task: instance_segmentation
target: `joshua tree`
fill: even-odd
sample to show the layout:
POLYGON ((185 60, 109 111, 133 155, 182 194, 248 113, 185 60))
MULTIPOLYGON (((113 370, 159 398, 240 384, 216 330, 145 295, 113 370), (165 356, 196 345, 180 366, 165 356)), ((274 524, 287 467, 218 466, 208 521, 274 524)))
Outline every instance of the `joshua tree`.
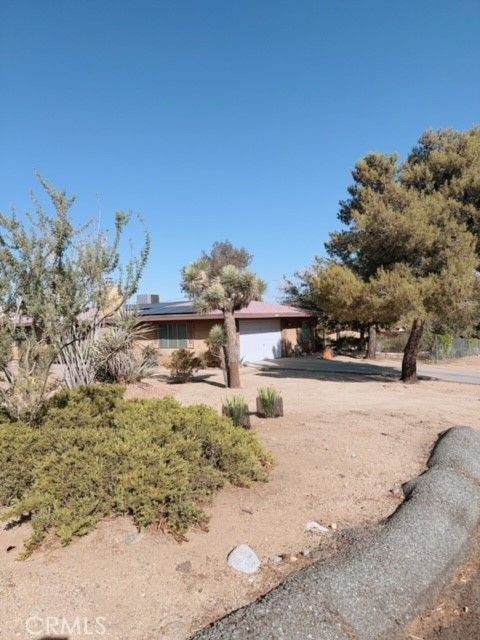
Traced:
POLYGON ((217 309, 223 312, 226 343, 225 343, 228 386, 234 388, 240 387, 239 364, 239 354, 237 338, 236 324, 234 312, 247 306, 251 301, 261 299, 266 287, 265 283, 252 272, 247 269, 253 257, 243 248, 236 248, 229 242, 215 242, 210 253, 203 252, 199 259, 182 270, 182 288, 195 302, 196 308, 201 312, 209 312, 217 309))

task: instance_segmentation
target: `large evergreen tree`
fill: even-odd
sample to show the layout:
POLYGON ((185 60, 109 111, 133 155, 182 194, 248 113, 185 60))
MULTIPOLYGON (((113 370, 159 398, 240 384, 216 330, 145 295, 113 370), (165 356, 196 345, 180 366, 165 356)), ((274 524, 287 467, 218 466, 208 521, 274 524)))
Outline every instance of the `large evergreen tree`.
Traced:
POLYGON ((247 306, 252 300, 260 300, 266 288, 266 284, 248 269, 253 257, 244 249, 235 247, 229 242, 215 242, 210 253, 203 252, 199 259, 182 270, 182 288, 195 302, 196 308, 201 312, 207 312, 215 310, 221 310, 223 314, 226 340, 225 348, 226 352, 227 380, 230 387, 236 388, 240 387, 239 363, 239 355, 236 326, 234 312, 247 306))
MULTIPOLYGON (((344 226, 342 230, 331 234, 330 240, 326 244, 327 251, 331 258, 338 261, 350 269, 366 283, 375 274, 378 268, 384 265, 385 257, 381 252, 366 251, 359 245, 355 225, 356 217, 367 212, 373 207, 397 207, 402 206, 402 193, 397 181, 398 169, 397 164, 398 156, 375 153, 370 153, 364 158, 357 162, 352 173, 354 183, 348 188, 349 198, 340 202, 338 218, 344 226)), ((366 357, 371 359, 375 358, 376 348, 376 329, 379 319, 367 313, 364 317, 364 321, 368 327, 368 341, 366 357)))
POLYGON ((475 235, 477 251, 480 255, 480 126, 464 132, 449 130, 427 131, 421 138, 402 167, 400 178, 403 185, 426 195, 438 193, 445 197, 449 204, 450 212, 475 235))
MULTIPOLYGON (((348 207, 342 206, 339 217, 347 226, 346 230, 332 235, 328 250, 342 260, 343 265, 361 275, 367 281, 371 307, 380 318, 393 317, 411 321, 411 330, 402 365, 402 380, 416 381, 416 361, 425 322, 429 321, 438 328, 465 328, 474 322, 476 311, 476 283, 475 270, 479 261, 475 251, 476 241, 471 232, 475 230, 475 208, 465 201, 465 190, 454 190, 451 183, 452 175, 460 183, 460 173, 454 174, 460 163, 444 152, 441 176, 450 175, 450 181, 433 180, 427 183, 413 180, 413 175, 428 175, 432 173, 427 164, 428 154, 415 150, 405 165, 399 167, 395 156, 369 156, 358 164, 355 177, 359 175, 358 167, 372 167, 372 158, 378 158, 374 168, 381 167, 381 176, 374 175, 374 186, 366 185, 362 175, 354 190, 348 207)), ((478 163, 476 170, 469 175, 467 183, 473 186, 479 170, 478 163)))
POLYGON ((326 248, 335 264, 317 263, 309 274, 308 284, 319 306, 340 320, 349 321, 355 318, 364 322, 387 324, 394 322, 410 323, 410 332, 402 364, 402 379, 407 382, 416 381, 416 364, 421 338, 427 322, 437 331, 467 330, 479 321, 479 296, 477 271, 480 249, 480 128, 465 132, 446 131, 426 132, 403 165, 395 155, 369 154, 357 163, 353 172, 354 183, 349 189, 350 198, 340 203, 339 219, 344 226, 342 230, 332 233, 326 248))

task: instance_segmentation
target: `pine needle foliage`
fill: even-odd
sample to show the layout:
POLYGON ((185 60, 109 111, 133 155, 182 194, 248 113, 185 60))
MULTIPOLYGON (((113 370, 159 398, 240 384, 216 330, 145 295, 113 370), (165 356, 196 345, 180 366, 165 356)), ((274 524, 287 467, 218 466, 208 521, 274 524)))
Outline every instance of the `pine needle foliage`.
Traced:
POLYGON ((479 321, 480 199, 480 127, 464 132, 446 130, 425 132, 404 163, 400 163, 397 155, 371 153, 356 163, 352 173, 353 183, 348 189, 349 198, 341 202, 338 217, 344 228, 331 234, 326 247, 331 261, 317 260, 301 283, 290 287, 290 293, 310 293, 332 323, 359 323, 365 326, 400 324, 411 326, 402 364, 402 380, 409 383, 417 381, 416 362, 423 333, 429 329, 439 332, 471 332, 479 321))

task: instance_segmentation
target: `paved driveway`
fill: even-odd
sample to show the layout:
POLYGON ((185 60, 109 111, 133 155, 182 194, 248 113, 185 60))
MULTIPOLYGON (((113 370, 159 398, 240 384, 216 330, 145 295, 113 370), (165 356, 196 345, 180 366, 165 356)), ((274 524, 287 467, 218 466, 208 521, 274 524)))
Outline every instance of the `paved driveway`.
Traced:
MULTIPOLYGON (((288 372, 296 372, 300 377, 302 372, 316 373, 320 378, 338 380, 355 376, 360 376, 364 378, 375 378, 379 377, 398 378, 401 367, 401 362, 384 364, 381 360, 375 363, 352 359, 344 359, 324 360, 318 357, 299 358, 283 358, 275 360, 270 360, 255 364, 256 367, 267 367, 273 370, 278 370, 279 378, 283 370, 284 376, 288 372)), ((455 370, 435 365, 419 365, 418 372, 420 377, 469 384, 480 384, 480 357, 479 360, 478 372, 470 370, 461 371, 457 366, 455 370)))

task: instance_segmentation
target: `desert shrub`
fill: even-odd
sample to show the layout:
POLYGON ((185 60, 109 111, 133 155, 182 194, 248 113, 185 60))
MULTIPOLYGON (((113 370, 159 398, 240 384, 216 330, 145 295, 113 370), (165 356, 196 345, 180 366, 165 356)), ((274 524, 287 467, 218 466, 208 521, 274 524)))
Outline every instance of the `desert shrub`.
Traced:
POLYGON ((48 401, 42 423, 43 427, 48 426, 56 428, 109 427, 113 426, 115 421, 115 411, 125 391, 125 387, 120 385, 102 384, 97 384, 70 390, 62 390, 57 393, 48 401))
POLYGON ((103 382, 127 384, 138 382, 153 375, 155 366, 151 361, 150 356, 145 356, 143 351, 138 355, 130 351, 128 352, 118 352, 111 355, 98 369, 96 375, 96 380, 103 382))
POLYGON ((261 408, 261 412, 268 418, 274 418, 283 413, 282 398, 276 389, 272 387, 263 387, 258 390, 259 408, 261 408))
POLYGON ((234 425, 239 426, 248 426, 249 412, 249 408, 245 399, 241 396, 232 396, 224 401, 222 409, 222 412, 231 419, 234 425))
POLYGON ((0 425, 0 505, 8 505, 21 498, 33 483, 34 475, 35 454, 39 439, 39 430, 19 423, 8 423, 0 425))
POLYGON ((180 350, 174 351, 167 366, 170 371, 170 382, 177 383, 184 383, 190 381, 193 377, 194 373, 200 368, 201 363, 197 356, 192 352, 187 349, 178 349, 180 350))
POLYGON ((134 383, 152 375, 154 370, 157 365, 153 347, 148 346, 136 354, 135 343, 148 335, 150 329, 142 320, 137 311, 126 308, 121 308, 114 318, 112 326, 100 335, 94 344, 92 355, 96 369, 96 379, 104 382, 121 383, 134 383))
POLYGON ((63 365, 65 373, 63 382, 63 386, 69 389, 85 386, 98 382, 118 383, 125 384, 137 382, 152 375, 158 363, 157 351, 151 344, 138 351, 136 344, 148 335, 149 329, 135 310, 123 306, 115 315, 107 327, 73 341, 63 350, 59 360, 63 365))
POLYGON ((63 393, 51 400, 38 429, 12 422, 0 426, 0 504, 9 507, 2 519, 11 520, 27 515, 31 518, 32 535, 26 543, 24 556, 29 555, 48 534, 55 534, 64 545, 75 537, 89 533, 104 516, 115 514, 130 514, 138 528, 156 524, 179 539, 183 538, 189 526, 205 526, 207 519, 201 505, 226 482, 242 485, 266 480, 271 459, 252 432, 237 429, 231 422, 206 406, 183 407, 173 399, 128 401, 121 398, 122 387, 100 386, 63 393))
POLYGON ((220 324, 215 324, 210 330, 209 334, 206 340, 207 347, 208 347, 207 355, 211 367, 225 367, 225 351, 226 337, 224 327, 220 324))
POLYGON ((159 357, 158 349, 152 345, 148 345, 142 349, 142 358, 146 363, 152 367, 158 367, 159 357))

